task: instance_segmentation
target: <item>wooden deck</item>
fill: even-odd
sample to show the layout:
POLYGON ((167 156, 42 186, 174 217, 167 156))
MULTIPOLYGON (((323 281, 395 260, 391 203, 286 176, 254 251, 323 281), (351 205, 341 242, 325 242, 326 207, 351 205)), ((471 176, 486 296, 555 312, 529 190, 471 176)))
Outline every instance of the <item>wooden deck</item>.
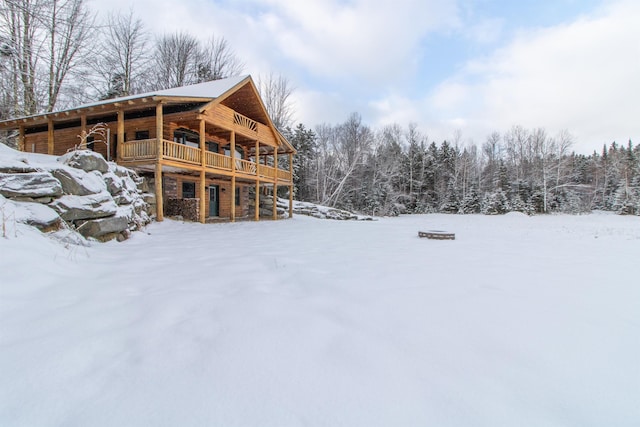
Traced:
MULTIPOLYGON (((216 173, 224 175, 232 175, 257 178, 269 181, 276 181, 289 184, 293 179, 291 171, 265 165, 242 159, 233 160, 230 156, 208 151, 167 140, 162 140, 162 151, 161 160, 183 166, 188 169, 195 169, 200 170, 204 167, 205 172, 216 173), (204 152, 204 164, 202 157, 204 152)), ((158 139, 146 139, 125 142, 118 148, 120 152, 120 161, 125 162, 145 162, 154 163, 158 158, 158 139)))

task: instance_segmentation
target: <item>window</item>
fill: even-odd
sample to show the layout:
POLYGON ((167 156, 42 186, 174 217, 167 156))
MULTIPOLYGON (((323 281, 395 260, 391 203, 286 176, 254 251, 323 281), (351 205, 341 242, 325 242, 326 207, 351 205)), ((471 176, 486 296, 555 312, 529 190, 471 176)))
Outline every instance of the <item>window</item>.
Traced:
POLYGON ((189 129, 181 128, 174 131, 174 142, 193 147, 199 147, 199 134, 189 129))
POLYGON ((87 136, 86 139, 86 143, 87 149, 94 151, 95 151, 95 145, 94 140, 95 142, 94 136, 87 136))
POLYGON ((196 198, 196 186, 194 182, 183 182, 182 185, 182 198, 186 199, 189 198, 196 198))
POLYGON ((219 144, 214 142, 207 141, 206 146, 207 144, 207 150, 210 152, 218 153, 219 151, 219 144))
MULTIPOLYGON (((240 147, 236 147, 235 154, 235 158, 238 159, 244 159, 244 150, 240 147)), ((224 151, 225 156, 231 156, 231 153, 230 148, 225 148, 224 151)))
POLYGON ((240 206, 240 187, 237 187, 235 190, 235 204, 236 206, 240 206))
POLYGON ((149 139, 149 131, 147 130, 144 130, 140 131, 136 131, 135 134, 135 140, 142 140, 149 139))

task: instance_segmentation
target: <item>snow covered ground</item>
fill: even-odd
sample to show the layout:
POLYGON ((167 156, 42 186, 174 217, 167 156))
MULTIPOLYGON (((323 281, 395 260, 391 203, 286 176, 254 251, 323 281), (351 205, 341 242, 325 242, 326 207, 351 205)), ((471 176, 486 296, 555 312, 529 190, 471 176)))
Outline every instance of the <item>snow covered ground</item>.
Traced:
POLYGON ((371 222, 331 221, 299 216, 287 221, 206 225, 168 221, 154 224, 125 242, 66 248, 21 225, 0 240, 0 426, 601 426, 640 426, 640 219, 598 213, 583 216, 408 216, 371 222), (418 239, 417 230, 445 229, 457 233, 455 242, 418 239))

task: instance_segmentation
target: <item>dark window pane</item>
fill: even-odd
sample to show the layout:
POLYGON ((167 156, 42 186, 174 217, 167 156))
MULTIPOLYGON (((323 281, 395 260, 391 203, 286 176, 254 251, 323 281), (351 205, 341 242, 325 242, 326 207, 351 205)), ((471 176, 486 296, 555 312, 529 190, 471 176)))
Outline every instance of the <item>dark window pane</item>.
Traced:
POLYGON ((196 187, 195 183, 191 182, 183 182, 182 187, 182 197, 185 198, 196 198, 196 187))
POLYGON ((149 132, 148 130, 144 130, 142 131, 136 131, 135 134, 135 138, 136 140, 140 140, 149 139, 149 132))

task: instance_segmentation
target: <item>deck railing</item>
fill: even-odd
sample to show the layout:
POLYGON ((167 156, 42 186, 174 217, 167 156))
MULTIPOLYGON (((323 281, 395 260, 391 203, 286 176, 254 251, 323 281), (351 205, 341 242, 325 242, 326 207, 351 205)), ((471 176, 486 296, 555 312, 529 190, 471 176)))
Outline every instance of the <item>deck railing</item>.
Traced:
POLYGON ((256 163, 249 161, 241 159, 236 159, 236 171, 247 174, 252 175, 256 175, 257 166, 256 163))
POLYGON ((290 181, 289 180, 293 179, 292 178, 290 171, 281 169, 278 169, 277 172, 278 179, 290 181))
POLYGON ((260 177, 274 179, 276 175, 276 169, 272 167, 264 165, 258 165, 258 173, 260 177))
POLYGON ((194 164, 201 164, 201 149, 166 140, 163 140, 163 158, 194 164))
POLYGON ((133 161, 155 159, 157 156, 157 139, 146 139, 142 140, 129 141, 122 144, 118 149, 121 153, 121 158, 125 161, 133 161))
MULTIPOLYGON (((117 147, 121 154, 121 159, 126 162, 133 161, 154 161, 157 157, 157 139, 146 139, 126 142, 117 147)), ((292 176, 290 171, 276 168, 247 160, 235 158, 235 171, 244 175, 255 176, 272 180, 277 179, 291 182, 292 176)), ((162 140, 162 155, 163 159, 195 165, 201 165, 202 153, 199 148, 189 146, 166 140, 162 140)), ((232 160, 230 156, 212 152, 205 151, 205 166, 209 169, 231 172, 232 168, 232 160)))
POLYGON ((225 170, 230 171, 231 169, 231 157, 227 156, 217 153, 206 151, 205 156, 206 166, 212 168, 225 170))

